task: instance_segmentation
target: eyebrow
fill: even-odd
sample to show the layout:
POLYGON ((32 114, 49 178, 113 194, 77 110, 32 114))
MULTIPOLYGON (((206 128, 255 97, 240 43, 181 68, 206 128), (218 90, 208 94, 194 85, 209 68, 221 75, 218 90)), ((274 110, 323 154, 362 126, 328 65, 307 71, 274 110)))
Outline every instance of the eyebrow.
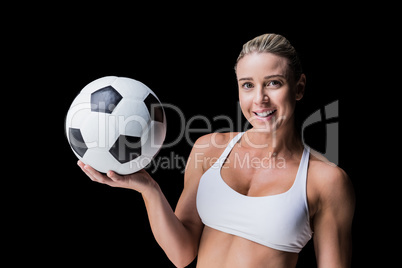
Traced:
MULTIPOLYGON (((286 77, 282 75, 278 74, 273 75, 265 76, 264 79, 269 79, 275 77, 280 77, 286 79, 286 77)), ((238 79, 238 81, 247 80, 253 80, 253 78, 251 77, 246 77, 238 79)))

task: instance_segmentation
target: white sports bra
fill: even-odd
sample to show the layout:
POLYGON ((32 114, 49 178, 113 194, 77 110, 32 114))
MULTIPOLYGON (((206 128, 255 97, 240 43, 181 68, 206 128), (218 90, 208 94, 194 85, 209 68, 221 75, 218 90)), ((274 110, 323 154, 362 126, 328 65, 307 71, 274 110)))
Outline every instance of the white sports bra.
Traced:
POLYGON ((252 197, 241 194, 229 187, 221 177, 221 169, 224 162, 234 146, 244 133, 239 133, 229 144, 220 157, 201 177, 197 194, 197 209, 203 223, 207 226, 220 231, 247 239, 271 248, 283 251, 299 253, 311 238, 312 234, 309 222, 309 215, 306 191, 306 183, 309 158, 309 147, 305 147, 294 183, 289 190, 284 193, 260 197, 252 197))

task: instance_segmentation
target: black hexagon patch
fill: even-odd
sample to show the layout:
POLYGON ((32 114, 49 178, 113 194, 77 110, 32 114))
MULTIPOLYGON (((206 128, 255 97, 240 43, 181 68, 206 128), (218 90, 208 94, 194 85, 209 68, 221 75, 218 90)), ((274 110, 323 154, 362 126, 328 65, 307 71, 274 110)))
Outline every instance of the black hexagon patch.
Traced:
POLYGON ((122 97, 112 86, 107 86, 96 91, 91 94, 91 111, 96 112, 108 113, 111 114, 116 106, 121 101, 122 97))
POLYGON ((126 163, 132 160, 133 160, 141 155, 141 138, 132 136, 120 135, 109 151, 114 158, 122 164, 126 163))
POLYGON ((72 148, 79 156, 83 157, 88 148, 85 143, 82 136, 80 129, 73 128, 69 128, 68 136, 69 138, 69 142, 72 148))
POLYGON ((152 120, 156 121, 164 123, 163 122, 164 116, 164 112, 161 104, 153 94, 149 93, 147 97, 145 98, 144 103, 145 103, 150 115, 152 120))

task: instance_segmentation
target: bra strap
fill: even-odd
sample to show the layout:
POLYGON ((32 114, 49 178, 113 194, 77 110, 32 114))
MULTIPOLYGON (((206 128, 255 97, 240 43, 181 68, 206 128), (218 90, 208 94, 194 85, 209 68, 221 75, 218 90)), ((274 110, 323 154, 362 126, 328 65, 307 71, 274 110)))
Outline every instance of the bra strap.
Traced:
POLYGON ((307 175, 308 166, 309 162, 310 148, 310 147, 306 145, 305 146, 303 153, 301 166, 302 170, 302 174, 305 178, 307 175))
POLYGON ((308 166, 309 162, 310 149, 311 148, 306 145, 304 145, 303 155, 302 156, 301 161, 299 165, 299 170, 298 170, 295 184, 297 184, 304 189, 305 189, 306 185, 307 177, 308 166))
POLYGON ((230 141, 228 145, 225 149, 224 151, 219 158, 215 163, 219 165, 220 166, 222 166, 226 159, 229 154, 235 145, 240 139, 243 136, 244 132, 240 132, 230 141))

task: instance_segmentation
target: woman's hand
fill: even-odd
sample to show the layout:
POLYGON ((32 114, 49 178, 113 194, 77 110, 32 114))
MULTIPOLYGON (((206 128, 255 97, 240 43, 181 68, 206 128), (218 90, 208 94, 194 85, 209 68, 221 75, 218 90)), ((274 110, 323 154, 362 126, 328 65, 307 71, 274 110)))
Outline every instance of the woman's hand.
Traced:
POLYGON ((106 175, 101 174, 90 166, 85 164, 79 160, 77 164, 91 180, 99 183, 106 184, 113 187, 117 187, 131 189, 135 190, 141 193, 143 193, 148 190, 155 188, 157 184, 148 173, 143 169, 135 173, 127 175, 120 175, 112 171, 108 171, 106 175))

